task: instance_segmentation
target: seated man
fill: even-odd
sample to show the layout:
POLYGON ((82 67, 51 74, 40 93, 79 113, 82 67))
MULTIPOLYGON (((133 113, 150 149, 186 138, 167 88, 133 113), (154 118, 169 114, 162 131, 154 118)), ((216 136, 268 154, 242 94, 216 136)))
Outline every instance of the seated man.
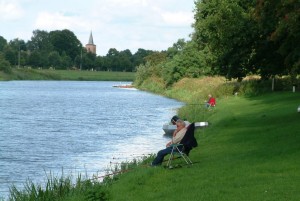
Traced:
POLYGON ((170 154, 172 151, 172 147, 169 145, 173 144, 177 144, 180 143, 180 142, 184 136, 187 130, 185 126, 185 122, 183 120, 179 119, 176 122, 177 129, 174 131, 173 136, 171 141, 166 144, 166 148, 158 152, 156 157, 151 164, 152 166, 161 165, 165 156, 168 154, 170 154))
POLYGON ((214 99, 210 93, 208 96, 209 98, 207 102, 206 101, 206 106, 207 108, 212 107, 213 107, 217 104, 216 103, 215 97, 214 99))

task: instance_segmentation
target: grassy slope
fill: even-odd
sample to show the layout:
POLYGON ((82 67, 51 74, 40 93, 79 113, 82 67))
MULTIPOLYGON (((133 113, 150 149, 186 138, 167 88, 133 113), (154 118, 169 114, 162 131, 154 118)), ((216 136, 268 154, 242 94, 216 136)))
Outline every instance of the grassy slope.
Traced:
POLYGON ((300 103, 300 93, 281 92, 264 95, 252 98, 234 97, 218 100, 217 110, 208 112, 199 107, 191 105, 183 109, 187 118, 199 121, 206 119, 211 123, 208 129, 198 130, 196 134, 199 146, 191 152, 190 157, 196 163, 190 168, 186 166, 171 170, 160 167, 156 168, 146 167, 141 167, 123 175, 109 190, 112 200, 138 200, 203 200, 207 201, 226 200, 231 201, 250 200, 290 200, 300 200, 300 134, 300 114, 295 111, 300 103), (194 113, 198 110, 198 115, 189 118, 189 113, 194 113))

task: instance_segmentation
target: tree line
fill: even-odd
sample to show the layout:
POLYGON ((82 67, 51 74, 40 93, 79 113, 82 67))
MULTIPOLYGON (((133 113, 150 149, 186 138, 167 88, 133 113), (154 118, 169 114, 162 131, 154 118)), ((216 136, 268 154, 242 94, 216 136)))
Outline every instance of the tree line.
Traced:
POLYGON ((135 71, 136 66, 144 63, 143 58, 153 52, 153 51, 140 48, 133 55, 129 49, 119 51, 114 48, 109 49, 108 53, 104 56, 98 56, 95 54, 88 52, 83 46, 72 31, 66 29, 64 30, 57 30, 48 32, 41 30, 34 30, 31 39, 26 42, 24 40, 16 38, 8 42, 4 37, 0 36, 0 71, 2 65, 2 68, 9 69, 9 67, 22 67, 27 66, 33 68, 44 68, 67 69, 73 69, 107 71, 123 71, 130 72, 135 71))
POLYGON ((160 53, 160 57, 152 58, 148 57, 147 63, 139 66, 137 70, 137 84, 141 84, 147 77, 155 76, 162 79, 167 86, 175 82, 184 77, 196 77, 212 75, 219 75, 224 76, 229 79, 236 78, 241 81, 245 76, 253 74, 260 75, 262 79, 268 79, 275 76, 289 75, 294 81, 300 73, 300 0, 235 0, 197 0, 195 3, 193 31, 190 36, 190 41, 185 41, 180 39, 171 47, 166 51, 160 53))
POLYGON ((195 78, 205 76, 221 75, 229 79, 236 78, 240 80, 251 74, 260 75, 262 79, 268 79, 275 76, 289 75, 292 81, 296 79, 300 72, 300 0, 199 0, 195 1, 193 32, 191 32, 189 40, 180 39, 165 51, 155 51, 140 49, 134 54, 127 50, 121 51, 111 48, 105 56, 98 56, 87 52, 74 34, 68 30, 45 32, 47 31, 35 30, 31 39, 27 42, 16 39, 7 43, 5 39, 0 36, 0 68, 5 65, 22 66, 29 65, 35 67, 54 67, 58 69, 68 69, 72 67, 84 69, 119 71, 136 71, 136 84, 140 84, 150 77, 158 77, 168 86, 185 77, 195 78))

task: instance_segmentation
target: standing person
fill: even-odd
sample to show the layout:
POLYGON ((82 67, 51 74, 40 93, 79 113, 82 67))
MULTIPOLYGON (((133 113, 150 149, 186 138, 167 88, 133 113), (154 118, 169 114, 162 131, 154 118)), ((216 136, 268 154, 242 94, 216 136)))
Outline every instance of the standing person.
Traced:
POLYGON ((173 134, 172 139, 171 141, 166 144, 166 148, 158 152, 156 157, 151 164, 153 166, 161 165, 165 156, 168 154, 170 154, 172 151, 172 147, 169 145, 173 144, 177 144, 180 143, 180 142, 184 136, 187 130, 185 126, 185 122, 183 120, 179 119, 176 121, 176 125, 177 127, 173 134))

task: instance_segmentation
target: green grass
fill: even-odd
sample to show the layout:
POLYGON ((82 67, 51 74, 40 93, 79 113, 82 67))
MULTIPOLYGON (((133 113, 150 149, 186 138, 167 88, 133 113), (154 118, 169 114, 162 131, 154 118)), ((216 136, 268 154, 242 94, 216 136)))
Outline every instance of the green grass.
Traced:
POLYGON ((133 81, 135 77, 135 73, 133 72, 121 72, 93 71, 86 71, 64 70, 45 70, 25 69, 13 69, 12 73, 10 74, 5 74, 4 72, 0 71, 0 80, 74 80, 83 81, 81 80, 90 81, 133 81))
MULTIPOLYGON (((300 184, 300 126, 299 122, 300 114, 295 111, 300 103, 300 93, 279 92, 260 96, 254 98, 232 97, 220 100, 215 111, 204 111, 199 107, 199 119, 194 120, 202 121, 204 116, 211 124, 207 129, 198 130, 196 134, 199 146, 191 152, 190 157, 196 163, 191 167, 185 166, 181 168, 171 170, 160 167, 156 168, 142 167, 122 176, 109 190, 113 200, 182 200, 209 201, 222 200, 226 201, 243 200, 251 201, 262 200, 300 200, 300 194, 299 190, 300 184)), ((193 105, 183 109, 192 113, 196 110, 193 105)))
MULTIPOLYGON (((102 72, 94 71, 78 71, 56 70, 53 72, 53 70, 46 70, 46 72, 49 73, 53 73, 59 76, 62 80, 85 80, 90 81, 88 80, 99 81, 133 81, 135 77, 135 73, 131 72, 115 72, 109 71, 111 72, 105 71, 100 71, 102 72)), ((44 72, 45 70, 40 70, 40 72, 44 72)))

